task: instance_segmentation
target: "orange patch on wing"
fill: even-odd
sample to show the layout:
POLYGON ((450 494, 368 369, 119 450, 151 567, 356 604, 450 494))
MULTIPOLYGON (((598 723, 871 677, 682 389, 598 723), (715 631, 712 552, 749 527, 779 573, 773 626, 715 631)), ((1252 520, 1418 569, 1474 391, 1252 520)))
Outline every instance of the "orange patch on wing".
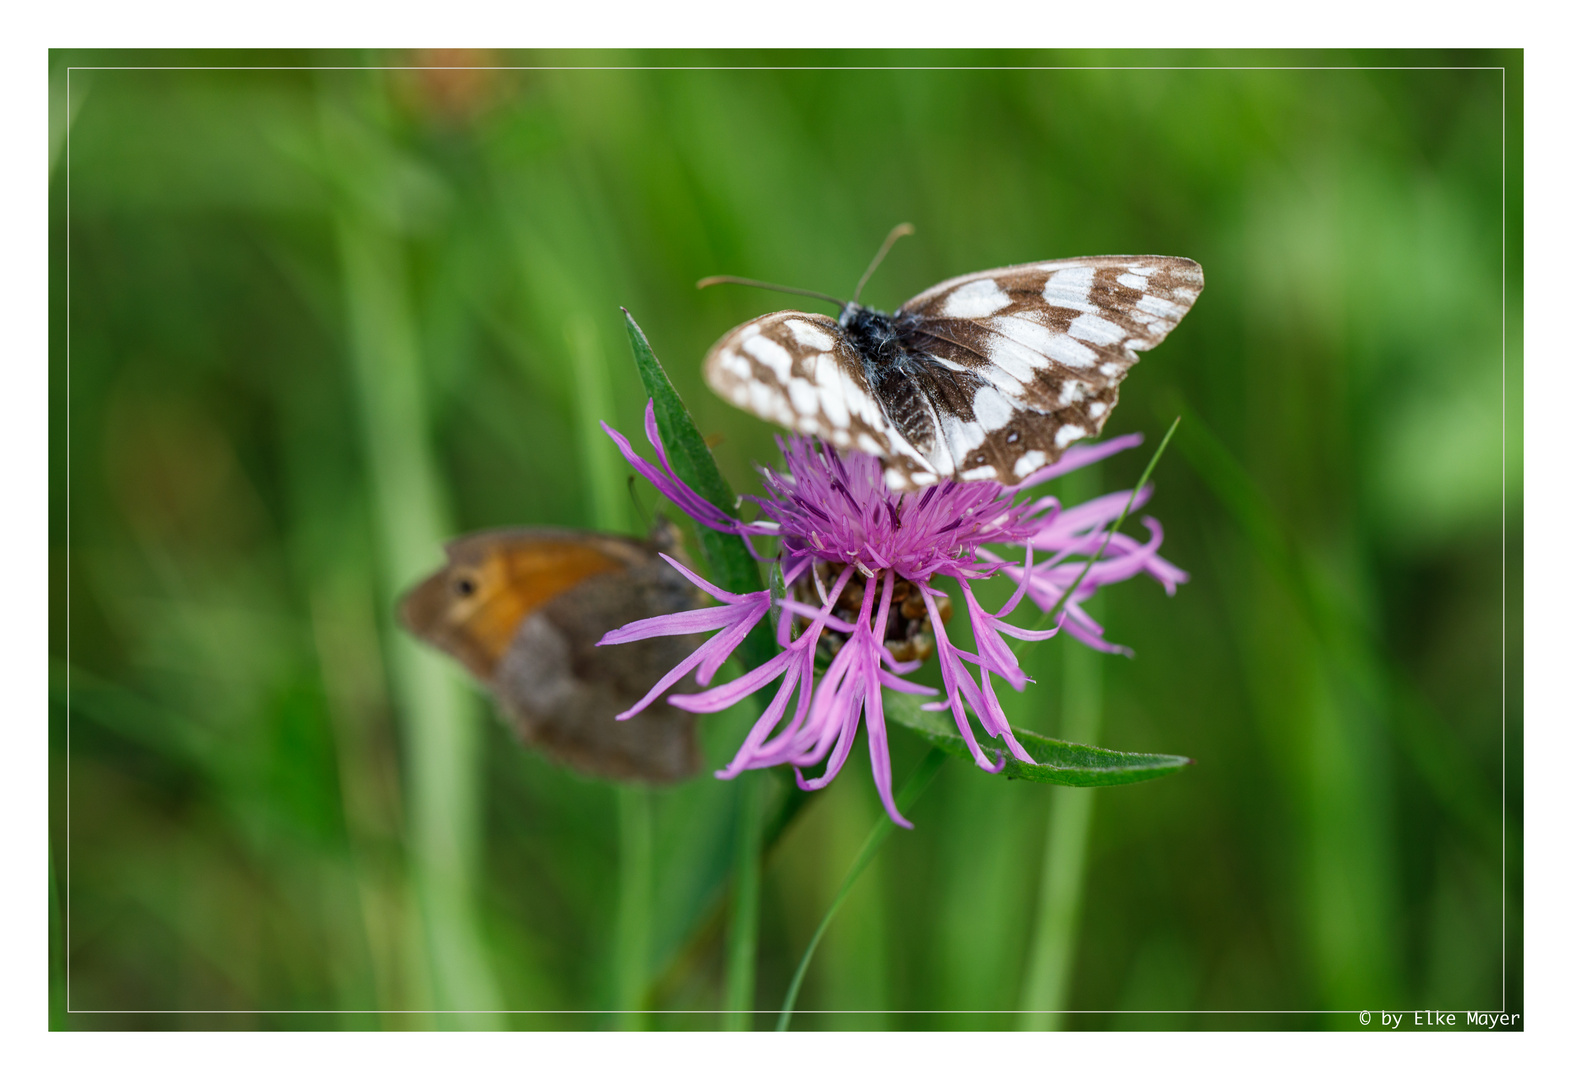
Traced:
POLYGON ((593 546, 558 540, 533 540, 509 545, 499 545, 486 554, 479 579, 484 583, 482 596, 466 624, 467 635, 484 656, 487 669, 492 668, 508 648, 523 619, 540 606, 592 576, 621 569, 621 563, 593 546))

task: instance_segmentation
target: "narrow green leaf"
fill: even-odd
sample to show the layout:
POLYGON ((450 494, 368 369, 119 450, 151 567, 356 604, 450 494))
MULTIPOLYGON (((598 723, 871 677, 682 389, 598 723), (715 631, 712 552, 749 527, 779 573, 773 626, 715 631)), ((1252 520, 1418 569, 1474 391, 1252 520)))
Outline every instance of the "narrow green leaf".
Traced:
MULTIPOLYGON (((881 815, 849 869, 836 895, 805 950, 786 993, 775 1030, 784 1031, 788 1029, 804 977, 822 937, 861 874, 872 861, 895 826, 889 816, 881 815)), ((943 747, 936 746, 925 755, 896 796, 897 807, 904 813, 908 812, 925 790, 944 761, 943 747)))
MULTIPOLYGON (((699 494, 724 510, 729 510, 734 502, 734 494, 722 475, 708 447, 640 328, 627 309, 623 309, 627 330, 641 380, 654 402, 657 424, 675 473, 699 494)), ((756 569, 752 578, 757 581, 756 569)))
POLYGON ((767 776, 748 773, 736 779, 740 789, 735 821, 733 864, 735 868, 730 925, 727 942, 725 1000, 727 1030, 740 1031, 752 1029, 756 979, 760 884, 762 873, 762 828, 767 776))
MULTIPOLYGON (((657 425, 674 473, 714 506, 730 513, 735 504, 735 497, 691 417, 637 323, 624 308, 627 330, 641 381, 653 401, 657 425)), ((762 587, 758 567, 740 537, 716 531, 695 523, 701 549, 723 588, 735 592, 757 591, 762 587)))
MULTIPOLYGON (((1194 763, 1182 756, 1113 751, 1052 739, 1025 730, 1015 729, 1016 738, 1035 760, 1035 764, 1016 759, 1002 744, 981 734, 980 726, 974 729, 984 750, 1004 755, 1007 763, 1000 774, 1008 778, 1080 787, 1107 786, 1135 783, 1167 775, 1194 763)), ((971 754, 948 713, 922 711, 918 698, 887 690, 883 696, 886 719, 908 728, 939 749, 951 755, 971 759, 971 754)))
MULTIPOLYGON (((697 493, 719 508, 731 513, 736 497, 715 462, 711 452, 636 321, 624 308, 628 335, 640 377, 654 404, 656 423, 674 473, 697 493)), ((698 542, 716 584, 729 591, 739 593, 757 592, 763 587, 757 563, 740 537, 693 522, 698 542)), ((740 648, 740 658, 748 668, 758 667, 776 652, 766 628, 761 626, 752 633, 740 648)))

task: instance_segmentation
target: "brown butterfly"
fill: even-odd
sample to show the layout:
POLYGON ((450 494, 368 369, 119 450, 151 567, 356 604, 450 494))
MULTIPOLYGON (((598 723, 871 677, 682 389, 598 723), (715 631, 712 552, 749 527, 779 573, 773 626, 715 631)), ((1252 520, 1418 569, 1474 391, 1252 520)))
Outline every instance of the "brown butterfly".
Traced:
POLYGON ((625 722, 614 719, 698 645, 691 638, 665 637, 601 648, 595 645, 606 632, 641 618, 691 609, 699 602, 692 586, 657 555, 662 549, 676 556, 676 534, 667 525, 645 543, 621 536, 569 530, 517 528, 480 532, 458 538, 446 544, 447 564, 408 592, 399 605, 399 620, 415 635, 459 660, 492 694, 523 741, 582 773, 619 780, 674 781, 692 774, 701 764, 692 715, 659 701, 625 722))

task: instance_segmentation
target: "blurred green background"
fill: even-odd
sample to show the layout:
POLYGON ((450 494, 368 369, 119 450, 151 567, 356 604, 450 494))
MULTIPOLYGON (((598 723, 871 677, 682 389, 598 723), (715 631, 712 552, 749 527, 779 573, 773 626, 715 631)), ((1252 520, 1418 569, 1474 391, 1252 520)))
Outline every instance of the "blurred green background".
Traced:
MULTIPOLYGON (((1208 285, 1191 316, 1126 382, 1107 434, 1182 427, 1155 476, 1165 555, 1193 575, 1172 600, 1147 579, 1105 592, 1099 617, 1137 657, 1087 661, 1062 639, 1031 651, 1036 687, 1005 705, 1015 724, 1051 735, 1093 727, 1102 746, 1194 756, 1183 774, 1084 797, 1091 824, 1064 1002, 1070 1027, 1353 1027, 1352 1018, 1312 1010, 1521 1007, 1521 204, 1521 54, 180 54, 56 52, 50 58, 51 1023, 57 1027, 600 1027, 615 1004, 702 1011, 722 1004, 725 870, 736 787, 704 777, 653 797, 648 981, 618 985, 619 794, 524 751, 451 664, 411 643, 390 620, 396 593, 439 562, 442 537, 498 524, 590 525, 594 401, 631 433, 643 406, 617 307, 637 317, 739 490, 758 490, 749 463, 772 457, 771 430, 705 390, 697 363, 723 330, 787 302, 749 289, 693 290, 699 276, 731 272, 845 295, 892 224, 915 222, 864 296, 885 309, 946 276, 1019 261, 1118 252, 1188 255, 1204 264, 1208 285), (481 63, 511 70, 415 70, 481 63)), ((1039 905, 1054 789, 1004 782, 952 761, 853 893, 808 973, 796 1027, 1014 1027, 1039 905)), ((861 747, 833 786, 811 800, 772 850, 763 878, 757 1005, 775 1008, 808 938, 879 811, 861 747)), ((704 722, 712 757, 727 758, 746 716, 704 722)), ((1139 450, 1102 466, 1103 488, 1131 484, 1146 460, 1139 450)), ((897 782, 923 752, 907 731, 893 732, 897 782)), ((648 1018, 657 1027, 715 1027, 713 1014, 673 1011, 648 1018)), ((632 501, 600 511, 642 529, 632 501)))

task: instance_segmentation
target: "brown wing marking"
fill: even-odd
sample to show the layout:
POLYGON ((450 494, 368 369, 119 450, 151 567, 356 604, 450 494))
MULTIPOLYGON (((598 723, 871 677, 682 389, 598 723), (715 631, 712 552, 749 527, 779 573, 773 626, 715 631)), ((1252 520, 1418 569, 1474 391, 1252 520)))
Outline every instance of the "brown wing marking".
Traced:
POLYGON ((1106 256, 1029 264, 974 273, 938 284, 902 306, 901 313, 917 316, 912 344, 932 361, 930 394, 952 418, 945 423, 956 478, 1013 481, 1058 458, 1074 440, 1099 434, 1118 397, 1118 386, 1142 351, 1157 345, 1192 305, 1204 283, 1200 267, 1191 260, 1160 256, 1106 256), (962 372, 988 388, 959 394, 946 391, 962 372))
POLYGON ((932 469, 923 454, 905 439, 869 384, 861 360, 836 321, 827 316, 787 310, 773 313, 745 322, 723 336, 709 352, 703 365, 706 381, 723 399, 761 418, 805 434, 818 436, 841 448, 861 450, 888 459, 907 459, 914 470, 932 469))
POLYGON ((793 311, 775 312, 735 327, 712 348, 705 361, 705 378, 721 397, 765 420, 885 459, 887 483, 897 490, 926 486, 943 477, 1014 482, 1022 473, 1056 460, 1071 442, 1099 433, 1118 398, 1118 386, 1141 352, 1158 344, 1190 308, 1205 284, 1200 266, 1189 259, 1163 256, 1101 256, 1024 264, 977 272, 941 282, 902 305, 895 318, 912 317, 902 343, 929 363, 905 385, 885 385, 885 397, 875 393, 861 362, 834 318, 793 311))
POLYGON ((457 538, 446 546, 448 564, 409 591, 400 606, 401 621, 416 635, 456 657, 479 679, 489 680, 525 616, 591 576, 620 570, 638 556, 639 545, 613 537, 504 529, 457 538))

